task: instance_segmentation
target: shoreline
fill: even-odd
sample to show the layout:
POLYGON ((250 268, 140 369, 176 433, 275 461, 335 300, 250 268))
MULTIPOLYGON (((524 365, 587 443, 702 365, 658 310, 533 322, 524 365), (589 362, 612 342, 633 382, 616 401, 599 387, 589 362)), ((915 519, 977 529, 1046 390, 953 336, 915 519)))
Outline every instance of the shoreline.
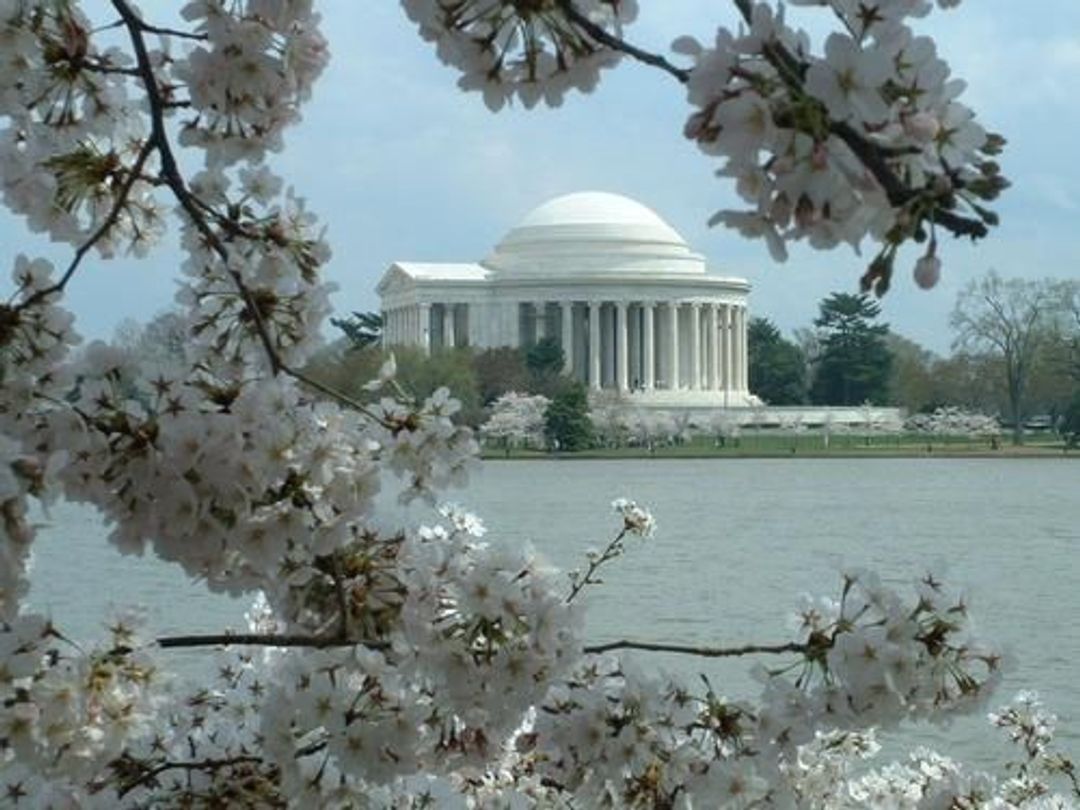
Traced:
POLYGON ((826 459, 848 460, 857 459, 1001 459, 1015 460, 1059 458, 1065 460, 1080 460, 1080 450, 1065 450, 1060 446, 1003 446, 997 449, 978 447, 934 446, 931 451, 924 447, 884 447, 823 449, 819 448, 774 449, 758 448, 717 448, 693 446, 659 448, 652 452, 638 447, 597 449, 573 452, 514 450, 507 454, 501 450, 483 450, 479 456, 485 461, 511 461, 646 460, 659 460, 826 459))

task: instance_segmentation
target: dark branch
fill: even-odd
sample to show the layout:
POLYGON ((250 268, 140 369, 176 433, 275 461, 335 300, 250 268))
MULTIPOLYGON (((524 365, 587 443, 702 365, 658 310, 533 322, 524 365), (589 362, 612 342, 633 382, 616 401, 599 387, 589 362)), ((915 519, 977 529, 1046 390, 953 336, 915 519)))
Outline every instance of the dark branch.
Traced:
MULTIPOLYGON (((884 148, 866 139, 848 123, 833 121, 830 125, 830 132, 843 142, 869 171, 884 191, 891 205, 896 208, 902 208, 916 197, 916 192, 901 181, 885 159, 896 151, 884 148)), ((986 237, 990 231, 980 219, 966 217, 936 206, 929 214, 930 219, 957 237, 967 236, 976 239, 986 237)), ((763 53, 792 89, 802 92, 801 63, 780 42, 772 42, 763 48, 763 53)), ((748 0, 732 0, 748 26, 752 21, 752 3, 748 0)))
POLYGON ((208 245, 221 260, 241 296, 258 338, 269 360, 273 374, 283 373, 382 424, 389 427, 386 421, 361 403, 289 366, 282 360, 275 347, 269 329, 250 288, 246 285, 238 271, 230 266, 228 249, 208 222, 198 200, 188 187, 181 173, 165 128, 165 110, 168 106, 158 86, 155 72, 146 47, 144 32, 155 30, 142 21, 126 0, 111 0, 128 30, 136 55, 138 71, 146 91, 151 125, 151 134, 148 144, 157 149, 161 164, 161 178, 171 190, 185 212, 208 245))
POLYGON ((35 305, 49 296, 64 290, 86 255, 117 223, 122 212, 128 201, 128 197, 133 186, 140 178, 144 167, 155 146, 152 140, 148 140, 141 148, 135 162, 130 168, 107 215, 96 230, 77 248, 73 257, 61 278, 54 284, 38 291, 29 297, 15 309, 21 311, 35 305))
POLYGON ((569 20, 587 32, 590 37, 603 45, 627 55, 645 64, 665 71, 684 84, 689 80, 690 71, 676 66, 660 55, 646 51, 611 33, 578 11, 571 0, 560 0, 560 4, 569 20))
POLYGON ((300 634, 242 634, 223 633, 219 634, 198 634, 162 637, 157 639, 157 644, 164 649, 221 646, 303 647, 317 649, 353 646, 362 646, 369 649, 378 650, 389 649, 389 642, 375 640, 349 639, 337 634, 329 636, 319 636, 300 634))
POLYGON ((224 759, 207 759, 199 761, 165 761, 151 768, 120 788, 118 792, 119 797, 123 797, 136 788, 153 782, 160 775, 170 770, 199 771, 214 771, 246 764, 263 764, 263 758, 250 755, 241 755, 224 759))
POLYGON ((747 645, 739 647, 703 647, 699 646, 624 640, 619 640, 602 644, 585 646, 583 652, 587 654, 598 654, 618 650, 633 650, 669 653, 711 658, 734 657, 756 654, 806 653, 810 648, 805 644, 794 642, 777 645, 747 645))

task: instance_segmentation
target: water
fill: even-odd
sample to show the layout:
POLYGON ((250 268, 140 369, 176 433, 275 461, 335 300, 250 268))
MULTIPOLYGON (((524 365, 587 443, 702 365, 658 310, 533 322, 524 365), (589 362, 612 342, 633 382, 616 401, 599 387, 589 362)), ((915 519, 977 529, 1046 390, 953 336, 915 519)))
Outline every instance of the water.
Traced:
MULTIPOLYGON (((655 537, 638 542, 606 572, 605 584, 589 593, 589 639, 596 642, 624 638, 715 645, 787 641, 786 615, 799 592, 836 593, 841 565, 866 565, 897 582, 910 580, 927 560, 946 562, 951 580, 967 585, 981 635, 1004 642, 1016 662, 995 706, 1021 687, 1036 688, 1062 719, 1061 742, 1080 755, 1080 465, 1068 459, 874 459, 571 461, 487 462, 470 487, 452 497, 484 518, 492 542, 529 542, 561 568, 579 566, 588 547, 603 547, 618 527, 609 502, 622 495, 649 506, 659 522, 655 537)), ((51 514, 54 527, 39 541, 31 600, 74 633, 84 635, 107 603, 145 602, 159 631, 212 631, 240 624, 245 604, 209 594, 174 570, 150 560, 120 557, 103 545, 105 529, 82 509, 62 505, 51 514)), ((685 674, 708 673, 719 690, 735 698, 754 694, 746 661, 720 662, 671 656, 641 658, 646 665, 685 674)), ((915 729, 904 740, 940 745, 980 761, 1002 758, 982 718, 969 718, 944 731, 915 729)))

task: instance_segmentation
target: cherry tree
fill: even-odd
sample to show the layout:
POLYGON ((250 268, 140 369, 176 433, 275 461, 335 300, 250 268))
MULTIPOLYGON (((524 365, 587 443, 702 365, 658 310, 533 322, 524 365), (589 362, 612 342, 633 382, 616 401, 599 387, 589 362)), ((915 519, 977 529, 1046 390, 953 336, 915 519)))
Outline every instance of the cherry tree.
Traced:
POLYGON ((1001 432, 999 423, 996 417, 969 411, 953 406, 943 406, 928 414, 916 414, 908 418, 904 424, 904 430, 921 434, 931 437, 957 437, 969 440, 988 440, 995 444, 1001 432))
MULTIPOLYGON (((330 305, 321 270, 329 251, 316 217, 268 166, 328 61, 327 45, 311 0, 194 0, 182 6, 180 24, 151 20, 129 0, 111 0, 103 17, 92 20, 76 0, 0 0, 0 185, 7 208, 72 251, 60 269, 38 256, 12 256, 13 293, 0 309, 0 798, 15 807, 827 806, 1065 806, 1048 792, 1051 772, 1074 778, 1073 766, 1052 748, 1049 717, 1029 695, 994 718, 1022 748, 1023 762, 996 779, 929 752, 876 771, 856 767, 875 749, 873 730, 980 710, 1001 678, 1001 654, 972 633, 966 597, 930 572, 898 590, 868 571, 845 570, 835 593, 799 605, 799 633, 780 643, 693 648, 651 640, 588 641, 583 632, 584 595, 601 581, 598 573, 654 530, 647 508, 616 500, 613 539, 566 582, 525 547, 488 541, 480 518, 443 505, 421 528, 389 528, 375 495, 389 487, 403 500, 438 503, 448 487, 464 483, 478 451, 472 434, 451 421, 457 404, 445 389, 420 402, 399 387, 390 361, 357 397, 348 397, 303 373, 330 305), (246 633, 205 628, 155 639, 133 614, 112 617, 101 639, 76 639, 25 604, 29 558, 37 531, 27 508, 61 498, 97 509, 120 553, 151 553, 211 588, 252 601, 246 633), (65 293, 88 265, 123 252, 148 256, 171 224, 185 252, 177 299, 187 334, 182 357, 148 361, 98 342, 72 353, 79 340, 65 293), (619 655, 623 650, 775 658, 755 702, 732 702, 708 684, 686 683, 641 671, 619 655), (202 648, 215 666, 211 684, 170 676, 170 649, 202 648)), ((911 240, 925 244, 915 277, 924 286, 936 278, 936 232, 980 238, 994 218, 982 205, 1005 185, 991 159, 1002 143, 978 126, 929 38, 913 34, 906 21, 931 9, 923 0, 813 2, 839 21, 821 52, 770 3, 734 0, 742 28, 721 28, 708 45, 681 37, 670 60, 623 38, 637 7, 629 0, 402 0, 405 11, 488 105, 558 103, 571 88, 589 89, 624 55, 657 67, 685 86, 692 110, 685 129, 731 178, 751 208, 714 217, 782 253, 786 242, 803 238, 821 248, 873 239, 881 246, 863 282, 884 293, 899 246, 911 240)))
POLYGON ((550 400, 542 395, 531 395, 514 392, 507 392, 494 401, 491 407, 491 416, 480 428, 480 435, 490 441, 501 443, 509 454, 510 445, 541 446, 544 438, 544 417, 550 400))

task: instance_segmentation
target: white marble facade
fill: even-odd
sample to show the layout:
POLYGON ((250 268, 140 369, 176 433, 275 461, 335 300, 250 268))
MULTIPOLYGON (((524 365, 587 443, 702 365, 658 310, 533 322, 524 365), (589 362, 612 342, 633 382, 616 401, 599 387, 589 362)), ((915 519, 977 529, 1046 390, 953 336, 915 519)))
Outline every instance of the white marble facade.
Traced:
POLYGON ((529 346, 545 336, 556 340, 564 350, 566 371, 594 390, 613 390, 640 404, 661 406, 746 406, 756 403, 747 386, 748 281, 707 273, 704 258, 693 252, 677 232, 648 207, 620 195, 584 191, 554 199, 533 210, 496 247, 491 255, 477 264, 393 263, 378 285, 386 346, 416 346, 428 351, 460 346, 483 348, 529 346))

